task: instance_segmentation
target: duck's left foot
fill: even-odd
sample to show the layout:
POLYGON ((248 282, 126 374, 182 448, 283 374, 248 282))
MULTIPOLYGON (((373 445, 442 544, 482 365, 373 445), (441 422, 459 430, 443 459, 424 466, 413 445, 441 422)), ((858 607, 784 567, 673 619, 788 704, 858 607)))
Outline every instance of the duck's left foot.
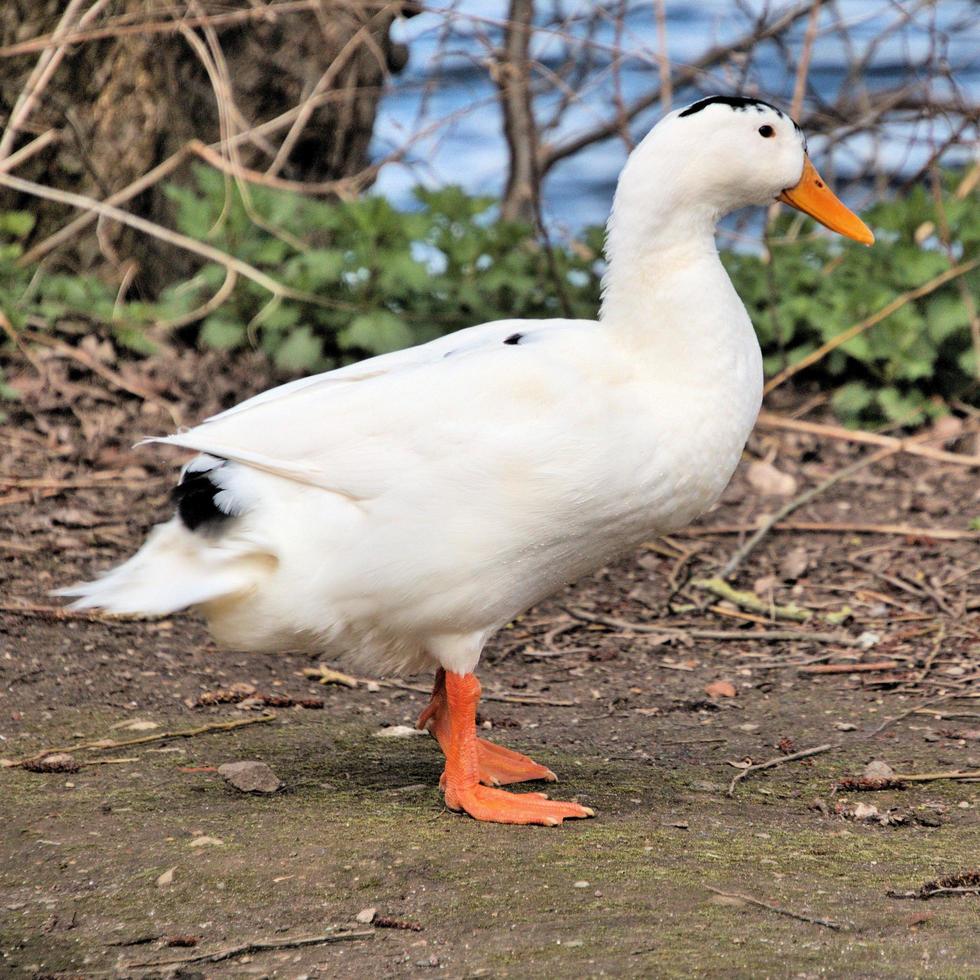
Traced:
MULTIPOLYGON (((477 737, 477 760, 480 783, 494 787, 528 781, 539 781, 556 782, 558 778, 554 772, 523 754, 477 737)), ((417 723, 418 729, 427 729, 439 742, 444 750, 449 738, 448 705, 445 692, 445 671, 441 669, 437 673, 434 691, 430 703, 421 714, 417 723)), ((445 789, 445 775, 439 785, 445 789)))
POLYGON ((517 794, 481 785, 454 788, 451 784, 446 787, 445 799, 447 807, 454 810, 464 811, 477 820, 504 824, 558 826, 566 819, 591 817, 595 815, 593 809, 571 802, 552 801, 540 793, 517 794))
POLYGON ((447 806, 454 810, 463 810, 478 820, 509 824, 558 826, 566 819, 594 816, 594 811, 577 803, 553 801, 540 793, 516 794, 481 784, 484 780, 504 778, 513 781, 533 773, 535 778, 554 778, 554 774, 523 756, 476 738, 476 710, 480 695, 480 684, 473 674, 447 673, 438 679, 433 702, 441 699, 442 705, 430 706, 420 719, 438 738, 446 757, 446 765, 441 782, 447 806))

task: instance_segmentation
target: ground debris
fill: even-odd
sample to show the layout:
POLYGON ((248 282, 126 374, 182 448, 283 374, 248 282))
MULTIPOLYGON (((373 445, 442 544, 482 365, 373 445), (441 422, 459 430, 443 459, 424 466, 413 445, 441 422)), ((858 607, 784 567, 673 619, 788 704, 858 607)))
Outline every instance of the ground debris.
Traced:
POLYGON ((124 964, 123 969, 165 966, 187 963, 208 962, 212 963, 221 962, 241 955, 272 950, 288 949, 346 941, 370 938, 374 935, 374 930, 350 930, 334 929, 322 935, 265 941, 253 941, 209 953, 200 953, 193 956, 146 962, 124 964))
POLYGON ((224 764, 218 767, 218 774, 233 787, 243 792, 263 794, 269 794, 277 792, 283 785, 270 767, 263 762, 252 760, 247 760, 224 764))
POLYGON ((959 894, 970 895, 980 895, 980 868, 948 875, 926 882, 917 889, 910 891, 900 891, 890 890, 885 893, 893 898, 927 900, 934 897, 959 894))
POLYGON ((859 777, 845 777, 834 784, 834 792, 862 791, 901 790, 907 788, 907 783, 895 777, 874 777, 863 776, 859 777))
POLYGON ((324 708, 324 701, 316 698, 294 698, 289 695, 261 693, 251 684, 238 682, 225 689, 219 689, 202 693, 197 700, 197 706, 210 706, 220 704, 236 704, 243 708, 276 707, 280 708, 291 707, 299 707, 316 710, 324 708))
POLYGON ((845 929, 844 925, 831 920, 809 916, 784 909, 742 893, 736 893, 726 892, 706 884, 707 889, 715 895, 722 898, 759 907, 783 916, 838 931, 845 929))
POLYGON ((22 763, 22 768, 32 772, 45 773, 73 773, 78 771, 81 767, 72 755, 62 752, 54 752, 38 758, 27 760, 22 763))
POLYGON ((737 696, 737 690, 733 684, 728 681, 721 680, 710 683, 704 687, 704 691, 709 697, 716 698, 732 698, 737 696))
POLYGON ((377 928, 383 928, 419 932, 424 930, 422 924, 411 920, 405 920, 383 915, 375 915, 372 924, 377 928))

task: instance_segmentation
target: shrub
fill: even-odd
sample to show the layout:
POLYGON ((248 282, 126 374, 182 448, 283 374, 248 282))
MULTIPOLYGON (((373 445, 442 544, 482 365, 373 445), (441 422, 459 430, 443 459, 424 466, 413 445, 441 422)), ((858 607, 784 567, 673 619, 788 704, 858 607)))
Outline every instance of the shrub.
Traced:
MULTIPOLYGON (((282 283, 284 295, 275 297, 250 279, 239 277, 226 301, 202 320, 193 335, 199 345, 231 351, 251 345, 261 347, 285 373, 321 370, 424 341, 459 328, 496 318, 593 317, 598 306, 602 229, 588 229, 578 241, 547 250, 524 224, 495 220, 493 198, 469 196, 456 187, 416 191, 416 207, 400 211, 383 198, 370 196, 351 202, 325 202, 290 193, 252 187, 250 208, 218 172, 199 166, 193 187, 171 186, 167 191, 177 204, 178 230, 238 257, 282 283)), ((873 249, 808 233, 811 224, 794 214, 782 215, 773 230, 770 261, 755 253, 725 252, 723 258, 756 326, 770 376, 903 293, 948 268, 950 261, 934 229, 946 226, 954 257, 975 255, 980 234, 980 213, 953 193, 954 175, 948 174, 940 216, 932 196, 920 187, 865 214, 879 239, 873 249)), ((847 424, 915 424, 943 409, 943 400, 976 396, 976 357, 960 283, 950 282, 923 298, 905 304, 888 319, 849 341, 804 374, 834 389, 833 406, 847 424)), ((108 323, 119 343, 140 354, 150 349, 145 325, 179 321, 206 303, 226 280, 224 266, 208 263, 192 279, 170 285, 154 303, 116 303, 114 293, 98 279, 15 267, 33 221, 24 211, 0 214, 0 304, 17 330, 32 316, 48 323, 72 316, 108 323)), ((973 272, 962 281, 976 295, 980 274, 973 272)))

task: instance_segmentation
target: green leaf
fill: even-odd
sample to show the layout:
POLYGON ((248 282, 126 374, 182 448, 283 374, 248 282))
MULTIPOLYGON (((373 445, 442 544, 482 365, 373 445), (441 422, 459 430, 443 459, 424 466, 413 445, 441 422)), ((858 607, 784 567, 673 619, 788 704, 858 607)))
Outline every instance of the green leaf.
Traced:
POLYGON ((22 238, 29 234, 34 228, 36 219, 34 214, 24 211, 9 211, 0 213, 0 233, 8 234, 16 238, 22 238))
POLYGON ((244 326, 240 322, 227 319, 217 312, 208 317, 203 323, 200 335, 200 342, 203 346, 219 350, 230 350, 240 347, 244 341, 246 333, 244 326))
POLYGON ((357 316, 345 330, 340 331, 339 340, 345 348, 359 348, 372 354, 380 354, 401 349, 410 345, 413 341, 412 332, 402 319, 387 311, 379 311, 357 316))
POLYGON ((323 348, 322 341, 314 336, 310 328, 306 326, 302 326, 290 333, 288 337, 275 353, 274 360, 276 366, 284 370, 293 371, 308 371, 316 367, 323 355, 323 348))

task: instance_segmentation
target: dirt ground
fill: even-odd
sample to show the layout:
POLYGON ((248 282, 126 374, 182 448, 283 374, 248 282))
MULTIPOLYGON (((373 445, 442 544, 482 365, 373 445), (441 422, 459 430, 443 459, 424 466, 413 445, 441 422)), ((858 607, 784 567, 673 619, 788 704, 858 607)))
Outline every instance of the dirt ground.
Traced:
MULTIPOLYGON (((130 446, 138 436, 192 420, 269 382, 260 363, 246 360, 230 372, 191 354, 156 359, 138 371, 92 346, 88 364, 55 351, 6 373, 25 396, 0 429, 0 758, 15 762, 52 748, 70 748, 78 771, 36 772, 19 765, 0 769, 0 977, 552 977, 556 976, 757 977, 980 977, 980 895, 960 891, 923 900, 888 895, 980 869, 980 781, 950 778, 894 781, 875 791, 837 785, 879 759, 903 776, 980 771, 980 550, 970 525, 980 513, 977 470, 898 452, 828 489, 791 516, 807 530, 772 530, 729 580, 762 601, 761 611, 746 608, 753 596, 718 596, 704 587, 764 516, 871 450, 845 442, 797 432, 758 431, 723 502, 690 531, 650 545, 528 613, 493 640, 482 667, 484 735, 531 754, 560 774, 552 794, 592 805, 598 817, 553 829, 486 826, 444 809, 437 787, 442 758, 430 737, 378 738, 386 726, 413 724, 432 678, 406 677, 349 689, 303 675, 318 662, 295 654, 268 657, 217 649, 193 615, 146 622, 59 615, 46 590, 107 568, 135 548, 149 526, 167 515, 176 457, 130 446), (240 793, 216 774, 217 765, 257 759, 272 767, 284 788, 268 796, 240 793), (308 707, 200 702, 236 683, 278 700, 309 700, 308 707), (236 720, 253 723, 178 739, 161 735, 236 720), (213 962, 202 958, 257 942, 283 948, 246 950, 213 962), (769 760, 777 764, 728 786, 746 765, 769 760), (126 746, 78 747, 105 738, 154 740, 126 746), (875 666, 862 672, 813 673, 830 664, 875 666), (791 603, 811 612, 806 622, 784 618, 791 603), (369 907, 377 910, 372 925, 355 921, 369 907), (333 932, 334 942, 292 943, 333 932)), ((968 414, 936 430, 931 445, 972 452, 978 422, 968 414)), ((799 394, 778 406, 782 415, 826 420, 820 400, 799 394)))

